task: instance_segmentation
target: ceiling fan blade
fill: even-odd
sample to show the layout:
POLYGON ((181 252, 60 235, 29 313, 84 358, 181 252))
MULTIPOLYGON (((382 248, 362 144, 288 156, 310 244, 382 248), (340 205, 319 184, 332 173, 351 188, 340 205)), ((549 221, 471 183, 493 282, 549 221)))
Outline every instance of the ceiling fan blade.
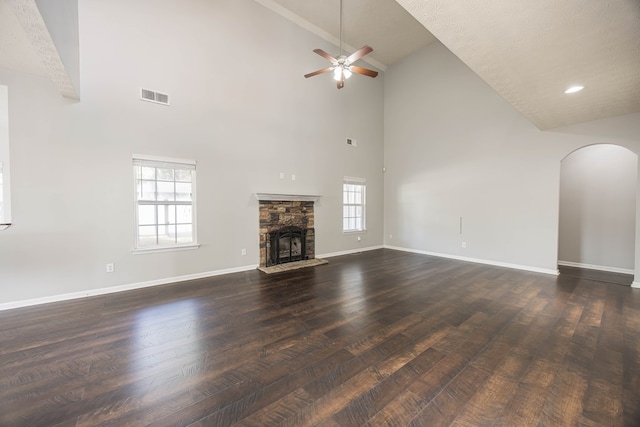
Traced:
POLYGON ((353 72, 364 75, 374 78, 378 75, 378 72, 365 68, 353 65, 348 68, 353 72))
POLYGON ((320 74, 328 72, 333 70, 334 67, 326 67, 328 68, 321 69, 304 75, 305 78, 307 78, 320 74))
POLYGON ((349 63, 349 64, 353 63, 359 59, 372 52, 373 50, 374 49, 369 46, 365 46, 353 53, 348 57, 347 58, 345 62, 349 63))
POLYGON ((321 49, 314 49, 313 51, 319 55, 323 57, 332 63, 337 63, 337 59, 332 56, 323 50, 321 49))

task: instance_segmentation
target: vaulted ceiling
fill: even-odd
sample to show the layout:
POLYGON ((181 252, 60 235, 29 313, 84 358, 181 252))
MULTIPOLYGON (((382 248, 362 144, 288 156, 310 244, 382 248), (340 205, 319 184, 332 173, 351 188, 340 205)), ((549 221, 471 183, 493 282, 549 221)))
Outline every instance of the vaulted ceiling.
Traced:
POLYGON ((31 45, 28 37, 6 0, 0 0, 0 68, 10 69, 27 73, 45 76, 46 72, 45 67, 40 61, 36 51, 31 45))
MULTIPOLYGON (((348 52, 367 44, 375 49, 366 59, 370 64, 383 70, 410 54, 437 40, 443 44, 504 98, 541 130, 618 115, 640 112, 640 0, 472 0, 462 1, 440 0, 343 0, 343 36, 348 52), (585 86, 583 91, 568 96, 564 89, 577 84, 585 86)), ((0 0, 0 67, 50 76, 63 94, 65 84, 60 77, 60 64, 52 66, 50 39, 45 50, 42 44, 34 46, 34 40, 42 40, 42 28, 36 28, 39 24, 35 0, 0 0)), ((340 0, 254 0, 338 46, 339 37, 340 0)))
MULTIPOLYGON (((76 70, 71 69, 77 62, 77 27, 74 31, 75 37, 69 38, 63 42, 76 44, 71 50, 65 45, 63 51, 67 53, 67 66, 63 63, 63 59, 51 33, 51 29, 45 21, 43 14, 37 3, 44 0, 0 0, 0 68, 9 69, 49 77, 63 97, 74 99, 79 99, 78 87, 80 82, 74 82, 73 76, 77 74, 76 70)), ((70 8, 74 9, 77 18, 77 6, 74 0, 63 4, 59 1, 54 4, 54 0, 48 0, 45 10, 54 12, 64 16, 70 8)), ((60 25, 60 21, 56 19, 54 23, 60 25)), ((77 26, 77 20, 73 23, 77 26)))
MULTIPOLYGON (((397 0, 343 0, 344 39, 353 49, 368 44, 374 48, 372 65, 388 66, 437 39, 512 105, 540 129, 548 129, 618 115, 640 112, 640 1, 636 0, 397 0), (568 95, 563 92, 572 85, 584 85, 584 91, 568 95)), ((308 23, 333 36, 333 42, 339 35, 339 0, 255 0, 276 10, 280 7, 291 13, 290 19, 308 23)))

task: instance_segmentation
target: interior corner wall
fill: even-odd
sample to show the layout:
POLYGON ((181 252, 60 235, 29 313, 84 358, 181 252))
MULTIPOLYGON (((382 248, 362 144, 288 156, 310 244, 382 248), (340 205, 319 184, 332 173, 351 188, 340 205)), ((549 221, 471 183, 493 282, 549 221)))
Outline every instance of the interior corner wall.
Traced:
POLYGON ((9 87, 9 121, 12 176, 13 226, 0 233, 0 305, 160 280, 257 266, 259 262, 259 228, 257 192, 321 195, 315 211, 316 253, 324 254, 382 245, 383 209, 383 75, 375 79, 355 75, 338 91, 329 73, 305 80, 303 74, 326 66, 326 61, 311 51, 317 47, 332 53, 336 48, 252 0, 79 1, 81 101, 65 101, 46 78, 0 69, 0 83, 9 87), (199 248, 194 250, 133 255, 134 215, 132 153, 197 160, 197 220, 199 248), (357 236, 342 233, 342 177, 359 176, 368 181, 367 232, 357 236), (139 100, 140 87, 170 94, 170 107, 139 100), (358 147, 346 146, 346 136, 357 139, 358 147), (105 264, 114 263, 116 272, 105 273, 105 264))
POLYGON ((10 191, 11 187, 10 176, 10 161, 9 142, 8 119, 8 88, 4 85, 0 85, 0 203, 0 230, 4 229, 6 225, 11 223, 11 200, 10 191))
POLYGON ((557 271, 560 162, 569 153, 582 146, 600 143, 610 143, 625 146, 637 153, 640 146, 640 114, 617 117, 546 131, 538 130, 440 43, 436 42, 389 68, 385 74, 385 245, 447 256, 549 271, 557 271))

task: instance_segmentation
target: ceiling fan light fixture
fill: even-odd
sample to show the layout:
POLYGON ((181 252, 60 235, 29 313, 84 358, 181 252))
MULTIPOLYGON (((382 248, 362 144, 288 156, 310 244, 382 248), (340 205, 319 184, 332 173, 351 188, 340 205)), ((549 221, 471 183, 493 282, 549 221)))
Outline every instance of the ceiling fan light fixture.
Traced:
POLYGON ((568 88, 563 92, 566 94, 571 94, 579 92, 584 89, 584 86, 580 85, 575 85, 568 88))
POLYGON ((344 79, 348 79, 352 75, 352 71, 347 67, 343 65, 339 65, 334 68, 333 72, 333 76, 334 80, 339 81, 344 79))
POLYGON ((342 69, 340 66, 336 66, 333 71, 333 79, 337 81, 341 80, 342 76, 342 69))
POLYGON ((354 72, 360 74, 373 78, 377 76, 379 72, 352 64, 373 51, 371 47, 366 45, 349 55, 343 54, 342 25, 342 0, 340 0, 340 56, 335 58, 321 49, 314 49, 313 51, 324 58, 333 65, 304 75, 305 79, 313 76, 333 71, 333 77, 338 83, 337 87, 340 89, 344 87, 344 81, 350 77, 354 72))

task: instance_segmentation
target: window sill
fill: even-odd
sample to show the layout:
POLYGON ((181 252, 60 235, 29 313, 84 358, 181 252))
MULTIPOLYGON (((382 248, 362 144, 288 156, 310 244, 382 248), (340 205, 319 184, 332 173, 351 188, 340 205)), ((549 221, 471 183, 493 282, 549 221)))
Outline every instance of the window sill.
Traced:
POLYGON ((346 230, 348 231, 343 230, 343 234, 361 234, 366 233, 366 229, 362 229, 364 230, 346 230))
POLYGON ((190 250, 194 250, 199 248, 200 244, 191 244, 187 245, 183 245, 164 247, 144 248, 136 249, 131 250, 133 254, 143 254, 165 252, 181 251, 190 250))
POLYGON ((2 231, 8 229, 11 225, 11 223, 3 223, 1 224, 0 225, 0 231, 2 231))

